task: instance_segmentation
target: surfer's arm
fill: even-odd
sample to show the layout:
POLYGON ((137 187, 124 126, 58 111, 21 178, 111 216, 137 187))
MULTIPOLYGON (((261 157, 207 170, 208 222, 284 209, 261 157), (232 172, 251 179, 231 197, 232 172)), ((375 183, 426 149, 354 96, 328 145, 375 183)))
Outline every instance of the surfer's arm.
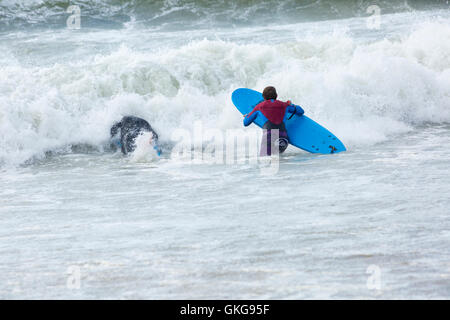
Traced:
POLYGON ((295 114, 300 116, 304 114, 304 110, 301 107, 297 105, 292 104, 287 107, 287 111, 290 113, 295 113, 295 114))
POLYGON ((258 114, 256 112, 252 112, 254 113, 251 113, 245 117, 243 122, 244 124, 244 126, 249 126, 256 118, 258 114))
POLYGON ((259 106, 256 106, 250 113, 246 115, 243 122, 244 122, 244 126, 249 126, 256 118, 258 114, 257 115, 257 111, 259 111, 259 106))

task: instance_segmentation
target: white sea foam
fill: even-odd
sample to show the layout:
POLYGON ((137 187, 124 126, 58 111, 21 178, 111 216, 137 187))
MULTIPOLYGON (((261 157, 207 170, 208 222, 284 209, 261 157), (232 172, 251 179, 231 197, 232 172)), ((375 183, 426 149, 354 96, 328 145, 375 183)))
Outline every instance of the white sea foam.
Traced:
MULTIPOLYGON (((368 30, 364 18, 337 20, 341 6, 354 17, 354 9, 364 10, 372 1, 313 1, 161 0, 165 11, 149 10, 159 1, 75 0, 70 3, 83 6, 82 30, 61 30, 65 24, 65 1, 56 0, 0 0, 0 163, 0 218, 1 257, 0 290, 1 299, 349 299, 449 299, 449 262, 450 150, 445 147, 450 138, 449 111, 449 14, 435 11, 383 14, 380 30, 368 30), (240 153, 235 165, 223 164, 196 148, 178 158, 167 142, 180 128, 197 143, 199 122, 205 132, 209 129, 237 129, 260 137, 261 130, 254 125, 243 129, 242 118, 230 101, 232 90, 242 86, 260 90, 269 84, 276 85, 281 99, 291 99, 305 108, 308 115, 341 137, 350 151, 333 155, 311 155, 291 146, 280 159, 277 174, 267 176, 263 160, 240 153), (127 157, 108 151, 110 125, 127 113, 146 118, 158 132, 165 153, 154 160, 146 135, 139 136, 136 152, 127 157), (275 5, 282 25, 239 25, 228 12, 245 19, 274 14, 263 9, 275 5), (202 17, 213 20, 217 17, 203 12, 220 14, 234 24, 219 30, 196 29, 195 23, 207 24, 202 17), (124 30, 108 23, 136 10, 137 21, 124 30), (380 290, 371 288, 372 266, 381 272, 380 290), (157 18, 151 28, 139 19, 146 16, 157 18), (291 18, 300 12, 309 19, 307 24, 291 18), (79 277, 81 289, 73 290, 68 285, 79 277), (106 9, 112 4, 125 7, 110 14, 106 9), (17 165, 36 157, 45 158, 30 165, 17 165), (46 151, 68 153, 46 157, 46 151), (317 22, 332 15, 333 20, 317 22)), ((392 1, 415 5, 424 1, 392 1)), ((385 0, 376 1, 386 13, 385 0)))
POLYGON ((136 138, 136 147, 135 151, 131 154, 131 161, 136 162, 150 162, 154 161, 158 159, 157 151, 154 148, 152 142, 152 133, 143 133, 136 138))
POLYGON ((282 42, 274 45, 207 40, 193 41, 184 46, 148 52, 123 46, 111 53, 87 57, 83 60, 46 66, 26 65, 12 59, 6 64, 3 59, 0 68, 0 158, 2 163, 19 164, 33 157, 42 156, 45 151, 54 151, 71 145, 86 144, 102 149, 108 139, 109 129, 113 122, 128 114, 145 117, 159 133, 163 141, 169 140, 173 131, 179 127, 191 130, 194 122, 200 120, 205 128, 218 127, 222 129, 241 127, 242 117, 231 104, 231 92, 238 87, 248 87, 261 90, 269 84, 277 87, 280 99, 290 99, 305 108, 306 114, 332 131, 349 147, 376 143, 425 123, 441 123, 450 121, 450 25, 445 23, 429 22, 414 27, 411 32, 401 37, 362 43, 345 34, 327 35, 282 42))

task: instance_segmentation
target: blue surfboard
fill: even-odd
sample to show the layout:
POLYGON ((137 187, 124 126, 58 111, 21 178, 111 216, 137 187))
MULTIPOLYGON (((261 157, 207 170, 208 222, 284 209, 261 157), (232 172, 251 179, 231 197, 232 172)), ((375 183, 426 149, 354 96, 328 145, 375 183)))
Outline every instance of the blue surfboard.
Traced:
MULTIPOLYGON (((325 128, 306 116, 304 115, 300 116, 287 113, 284 120, 288 136, 289 143, 299 148, 312 153, 318 153, 325 154, 336 153, 346 151, 344 144, 333 134, 325 128)), ((236 89, 232 94, 232 100, 237 109, 244 115, 250 113, 257 104, 264 100, 261 93, 257 91, 245 88, 236 89)), ((262 128, 265 121, 262 117, 258 115, 254 122, 257 125, 262 128)))

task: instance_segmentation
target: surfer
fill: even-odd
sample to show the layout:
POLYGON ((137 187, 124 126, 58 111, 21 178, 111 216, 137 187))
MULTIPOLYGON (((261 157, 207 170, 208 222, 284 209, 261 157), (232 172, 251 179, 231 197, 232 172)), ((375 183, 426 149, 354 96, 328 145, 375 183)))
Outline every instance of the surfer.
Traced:
POLYGON ((284 119, 286 112, 292 113, 292 115, 296 114, 300 116, 304 114, 304 110, 300 106, 292 104, 291 101, 284 102, 277 100, 277 93, 275 87, 269 86, 264 89, 262 93, 264 100, 254 107, 254 109, 248 114, 244 116, 244 126, 248 126, 256 119, 259 113, 265 120, 267 120, 263 126, 263 134, 260 152, 261 156, 272 155, 272 147, 276 147, 278 146, 280 154, 284 152, 288 146, 288 137, 284 122, 284 119), (278 130, 279 134, 278 140, 276 137, 272 137, 272 130, 278 130))
POLYGON ((117 122, 111 127, 110 132, 111 138, 115 145, 121 148, 122 153, 126 154, 130 153, 134 151, 136 147, 135 141, 138 136, 146 132, 152 133, 152 137, 151 137, 149 142, 157 152, 160 156, 161 151, 158 145, 158 136, 157 134, 146 120, 137 117, 131 116, 126 116, 121 119, 121 121, 117 122))

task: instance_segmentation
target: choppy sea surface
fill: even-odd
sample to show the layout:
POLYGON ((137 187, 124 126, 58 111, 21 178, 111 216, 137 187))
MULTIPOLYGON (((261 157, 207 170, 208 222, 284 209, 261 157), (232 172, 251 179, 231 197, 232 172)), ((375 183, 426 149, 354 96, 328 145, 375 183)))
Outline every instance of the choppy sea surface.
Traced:
MULTIPOLYGON (((0 298, 5 299, 346 299, 450 299, 450 33, 450 9, 446 1, 316 1, 205 2, 201 1, 72 1, 80 10, 80 29, 67 27, 69 2, 0 0, 0 213, 0 298), (231 92, 240 86, 261 90, 267 85, 276 86, 281 100, 291 100, 303 107, 307 115, 338 135, 349 151, 332 155, 313 155, 291 146, 277 161, 277 173, 267 175, 244 149, 236 149, 236 161, 221 163, 195 153, 210 150, 214 143, 197 135, 197 129, 226 131, 242 128, 242 117, 231 102, 231 92), (131 157, 112 151, 109 145, 109 127, 126 114, 146 118, 157 131, 164 147, 160 158, 141 145, 131 157), (193 149, 192 158, 174 156, 175 137, 180 130, 190 135, 192 144, 203 143, 203 149, 193 149), (375 3, 381 11, 379 18, 366 9, 375 3)), ((243 132, 261 134, 254 125, 243 132)))

